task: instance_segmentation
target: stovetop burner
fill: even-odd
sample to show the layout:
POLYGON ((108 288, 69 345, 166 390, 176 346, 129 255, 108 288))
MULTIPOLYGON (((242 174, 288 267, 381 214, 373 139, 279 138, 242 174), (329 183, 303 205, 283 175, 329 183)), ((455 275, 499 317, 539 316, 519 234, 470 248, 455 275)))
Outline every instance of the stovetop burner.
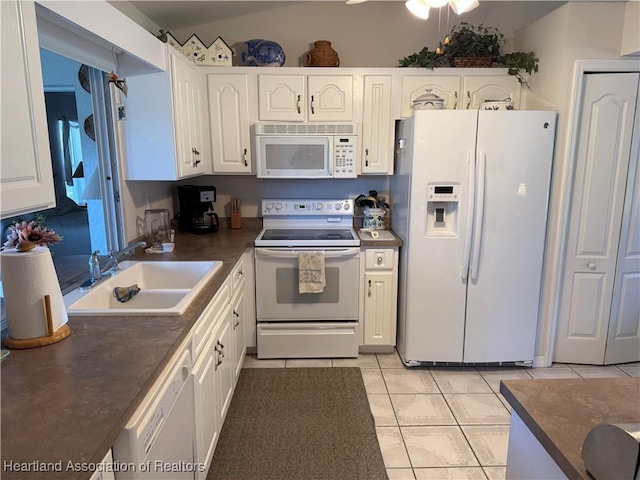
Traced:
POLYGON ((332 247, 355 246, 360 245, 360 240, 353 228, 353 201, 341 199, 333 200, 262 200, 263 230, 255 241, 255 246, 272 247, 332 247))

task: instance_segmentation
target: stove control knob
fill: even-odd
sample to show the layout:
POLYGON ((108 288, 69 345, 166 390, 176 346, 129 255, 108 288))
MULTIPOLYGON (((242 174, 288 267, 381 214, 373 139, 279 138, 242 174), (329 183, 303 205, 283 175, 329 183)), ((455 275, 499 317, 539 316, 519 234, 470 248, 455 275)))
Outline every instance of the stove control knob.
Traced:
POLYGON ((344 209, 345 211, 349 210, 350 206, 348 203, 345 203, 344 205, 344 209))
POLYGON ((318 210, 322 210, 323 208, 323 204, 321 203, 317 203, 316 208, 318 210))
POLYGON ((265 209, 268 210, 268 211, 273 209, 273 203, 268 203, 265 205, 265 209))
POLYGON ((275 203, 275 209, 277 210, 281 210, 283 205, 281 203, 277 203, 276 205, 275 203))
POLYGON ((335 204, 335 209, 338 210, 340 210, 342 208, 342 204, 338 203, 335 204))

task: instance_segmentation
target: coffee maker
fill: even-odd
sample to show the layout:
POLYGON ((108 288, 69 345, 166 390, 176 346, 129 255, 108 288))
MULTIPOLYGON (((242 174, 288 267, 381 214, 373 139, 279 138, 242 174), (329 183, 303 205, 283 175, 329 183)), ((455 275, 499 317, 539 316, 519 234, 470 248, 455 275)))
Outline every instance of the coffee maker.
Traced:
POLYGON ((178 192, 179 207, 178 226, 181 231, 199 234, 204 234, 216 232, 219 226, 219 220, 218 215, 214 212, 213 204, 216 200, 216 189, 212 186, 181 185, 177 186, 178 192))

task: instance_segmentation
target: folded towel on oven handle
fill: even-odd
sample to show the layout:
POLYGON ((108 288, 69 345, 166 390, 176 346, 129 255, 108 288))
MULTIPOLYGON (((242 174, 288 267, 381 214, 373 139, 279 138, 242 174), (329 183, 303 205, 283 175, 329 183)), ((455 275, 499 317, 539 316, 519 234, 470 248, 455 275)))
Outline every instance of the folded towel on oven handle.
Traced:
POLYGON ((326 285, 325 266, 325 258, 324 251, 320 250, 316 251, 298 251, 298 267, 299 271, 298 280, 300 294, 309 293, 323 293, 326 285))

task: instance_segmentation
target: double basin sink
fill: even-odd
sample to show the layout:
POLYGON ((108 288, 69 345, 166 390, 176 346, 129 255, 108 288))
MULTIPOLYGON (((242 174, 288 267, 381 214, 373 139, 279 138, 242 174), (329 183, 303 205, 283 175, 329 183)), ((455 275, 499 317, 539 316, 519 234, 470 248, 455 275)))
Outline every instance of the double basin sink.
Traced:
POLYGON ((89 290, 77 289, 64 296, 64 302, 69 316, 130 316, 142 315, 175 316, 183 314, 201 290, 222 266, 222 261, 125 261, 120 263, 120 271, 101 281, 89 290), (119 302, 114 295, 114 287, 129 287, 135 284, 140 288, 139 292, 129 300, 123 303, 119 302))

